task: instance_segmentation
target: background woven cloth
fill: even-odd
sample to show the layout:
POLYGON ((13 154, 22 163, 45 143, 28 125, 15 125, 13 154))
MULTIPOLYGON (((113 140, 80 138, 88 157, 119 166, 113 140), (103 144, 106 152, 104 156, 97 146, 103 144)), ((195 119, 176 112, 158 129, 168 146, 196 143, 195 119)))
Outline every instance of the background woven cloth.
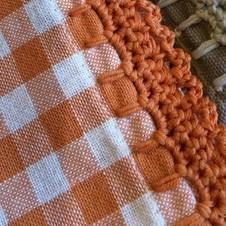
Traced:
MULTIPOLYGON (((210 52, 204 56, 197 60, 192 59, 193 72, 201 80, 203 84, 204 92, 207 95, 217 104, 220 122, 226 124, 226 89, 224 88, 223 92, 217 92, 214 88, 213 80, 220 76, 224 74, 226 70, 226 46, 221 46, 216 49, 210 52)), ((201 43, 210 39, 211 29, 210 25, 202 20, 200 23, 191 26, 187 28, 177 40, 176 44, 183 48, 190 53, 194 50, 199 47, 201 43)), ((167 25, 173 30, 182 22, 195 12, 195 5, 190 1, 186 1, 180 0, 161 10, 163 22, 167 25)), ((153 0, 156 4, 159 0, 153 0)))

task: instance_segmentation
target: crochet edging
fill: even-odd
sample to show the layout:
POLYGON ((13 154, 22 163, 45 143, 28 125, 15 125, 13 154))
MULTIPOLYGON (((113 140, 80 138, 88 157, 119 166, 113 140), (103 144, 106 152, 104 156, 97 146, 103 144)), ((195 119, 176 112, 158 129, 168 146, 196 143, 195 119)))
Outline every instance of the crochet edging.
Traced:
MULTIPOLYGON (((186 178, 190 183, 197 195, 197 202, 196 211, 191 217, 184 219, 191 225, 197 225, 198 222, 204 225, 214 224, 215 225, 224 225, 224 215, 226 211, 226 192, 223 190, 225 186, 225 159, 226 153, 225 142, 226 132, 225 127, 217 124, 217 114, 215 105, 202 95, 202 84, 190 73, 190 56, 180 49, 174 49, 174 34, 166 27, 161 24, 161 18, 159 8, 142 0, 137 1, 133 0, 126 0, 118 2, 117 0, 105 1, 98 0, 94 1, 91 0, 86 2, 97 12, 104 26, 104 35, 110 43, 114 46, 122 61, 121 67, 129 79, 133 82, 138 94, 138 101, 141 107, 150 113, 156 125, 156 131, 148 142, 134 148, 134 154, 144 153, 148 153, 147 149, 165 148, 171 152, 175 165, 175 175, 172 176, 177 178, 177 176, 186 178), (137 22, 135 25, 139 31, 140 26, 146 32, 140 39, 144 40, 154 48, 149 51, 156 51, 156 61, 162 69, 160 70, 164 75, 153 79, 148 71, 152 65, 147 65, 147 61, 144 57, 144 65, 138 68, 133 61, 134 57, 131 53, 137 54, 124 40, 120 35, 133 35, 133 30, 127 27, 123 17, 118 20, 122 21, 115 21, 111 15, 117 6, 124 13, 135 17, 137 12, 132 10, 139 9, 140 16, 135 19, 142 19, 142 23, 137 22), (120 34, 115 27, 117 23, 125 29, 124 34, 120 34), (149 33, 158 40, 158 47, 154 39, 146 40, 145 35, 149 33), (167 59, 168 66, 162 65, 163 61, 167 59), (159 86, 163 86, 163 91, 159 86)), ((139 37, 135 37, 135 42, 140 43, 139 37)), ((143 53, 149 50, 142 48, 143 53)), ((180 221, 177 225, 181 225, 180 221)))

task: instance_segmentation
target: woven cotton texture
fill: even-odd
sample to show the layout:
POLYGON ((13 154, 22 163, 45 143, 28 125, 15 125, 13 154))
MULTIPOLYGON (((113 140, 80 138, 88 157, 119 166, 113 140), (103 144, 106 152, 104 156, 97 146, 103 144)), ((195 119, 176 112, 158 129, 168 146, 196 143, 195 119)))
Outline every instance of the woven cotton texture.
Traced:
POLYGON ((209 225, 216 222, 222 224, 225 207, 225 193, 222 189, 225 163, 225 139, 224 128, 216 125, 216 111, 213 105, 201 95, 200 84, 190 76, 188 56, 182 51, 173 49, 173 39, 169 30, 161 25, 157 7, 144 1, 124 1, 41 0, 4 0, 0 8, 0 225, 62 226, 69 225, 149 225, 157 226, 172 225, 209 225), (152 23, 156 24, 159 30, 154 32, 152 23), (181 72, 186 74, 183 78, 179 79, 181 72), (213 144, 217 145, 213 155, 213 144), (214 210, 211 203, 215 202, 214 210), (197 177, 192 176, 197 171, 197 177), (209 109, 208 113, 202 108, 209 109), (169 60, 163 59, 166 55, 169 60), (185 76, 189 82, 184 81, 185 76))
MULTIPOLYGON (((1 46, 0 50, 1 62, 1 92, 0 107, 1 117, 0 168, 0 225, 84 225, 107 221, 116 221, 121 225, 141 224, 164 225, 164 221, 153 198, 137 168, 131 155, 130 147, 135 139, 143 140, 149 138, 150 132, 154 130, 153 123, 150 116, 145 116, 147 123, 147 134, 143 129, 139 122, 143 120, 144 113, 140 112, 136 117, 138 121, 129 121, 123 125, 114 116, 103 97, 96 83, 96 78, 109 71, 116 69, 120 63, 117 53, 109 44, 103 44, 93 48, 82 51, 81 38, 75 39, 70 31, 68 19, 62 10, 66 3, 49 0, 40 1, 32 0, 24 3, 20 1, 5 1, 0 11, 1 46), (135 134, 127 135, 126 127, 138 130, 135 134)), ((77 30, 84 39, 86 33, 78 26, 77 30)), ((91 15, 91 20, 86 22, 94 26, 91 15)))

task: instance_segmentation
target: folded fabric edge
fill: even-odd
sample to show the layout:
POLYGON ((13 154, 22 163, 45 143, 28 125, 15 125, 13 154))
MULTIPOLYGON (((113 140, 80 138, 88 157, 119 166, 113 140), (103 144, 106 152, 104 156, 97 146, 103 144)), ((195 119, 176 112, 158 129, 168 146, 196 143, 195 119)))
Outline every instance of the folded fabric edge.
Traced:
MULTIPOLYGON (((115 48, 122 60, 122 68, 127 76, 133 83, 138 93, 139 103, 141 107, 150 113, 154 120, 157 129, 148 143, 148 149, 166 148, 173 155, 175 172, 181 177, 185 177, 192 185, 197 194, 199 203, 197 205, 196 214, 189 217, 195 221, 193 225, 197 225, 197 217, 199 222, 203 222, 203 218, 211 223, 217 223, 221 224, 224 221, 223 216, 225 209, 225 191, 219 192, 220 189, 224 187, 222 178, 225 172, 224 161, 225 163, 225 128, 217 124, 217 115, 215 105, 209 101, 209 99, 202 96, 202 87, 199 81, 190 74, 190 57, 180 49, 173 49, 174 39, 174 34, 170 32, 168 28, 160 24, 161 18, 158 7, 149 4, 145 1, 132 2, 131 4, 136 4, 142 12, 145 23, 151 28, 151 33, 154 30, 155 35, 160 35, 160 41, 162 50, 166 51, 171 64, 174 64, 170 72, 177 81, 181 79, 183 84, 187 91, 175 97, 179 99, 184 107, 184 112, 179 113, 186 114, 187 108, 192 108, 195 117, 191 119, 196 121, 196 127, 200 134, 207 134, 210 139, 202 144, 194 133, 194 139, 190 141, 191 150, 195 146, 193 151, 197 152, 204 145, 202 152, 205 148, 207 152, 203 156, 199 156, 203 162, 199 161, 201 166, 187 164, 192 162, 192 154, 188 154, 183 151, 180 144, 182 137, 178 138, 180 142, 173 136, 169 134, 172 129, 185 129, 179 126, 182 120, 168 120, 165 112, 159 107, 161 100, 154 100, 149 97, 149 91, 134 68, 132 57, 120 35, 116 31, 114 22, 105 3, 99 1, 87 1, 96 12, 104 24, 104 35, 115 48), (218 180, 218 185, 211 190, 211 182, 218 180), (183 74, 181 75, 178 69, 182 70, 183 74), (207 165, 207 159, 211 164, 207 165), (182 58, 181 62, 177 56, 182 58), (202 164, 206 164, 205 168, 202 164)), ((170 102, 172 97, 165 95, 164 98, 170 102)), ((139 148, 135 148, 135 155, 140 152, 139 148)), ((124 1, 124 5, 129 4, 128 1, 124 1)), ((191 117, 184 115, 183 119, 191 117)), ((108 4, 114 4, 114 0, 108 4)), ((191 128, 187 133, 191 132, 191 128)))

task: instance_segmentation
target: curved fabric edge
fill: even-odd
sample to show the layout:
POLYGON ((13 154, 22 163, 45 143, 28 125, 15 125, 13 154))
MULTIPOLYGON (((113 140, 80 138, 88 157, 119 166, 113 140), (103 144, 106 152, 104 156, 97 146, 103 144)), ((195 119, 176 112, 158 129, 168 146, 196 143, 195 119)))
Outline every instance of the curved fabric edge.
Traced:
MULTIPOLYGON (((115 0, 107 1, 87 1, 97 13, 101 19, 104 25, 104 35, 117 50, 122 61, 122 67, 125 73, 133 83, 137 91, 139 99, 139 103, 142 108, 149 112, 154 120, 157 129, 147 144, 148 149, 166 148, 173 156, 175 172, 181 177, 185 177, 190 183, 196 193, 198 202, 195 215, 189 216, 195 223, 198 217, 202 223, 202 217, 211 224, 224 225, 224 214, 226 211, 226 193, 224 190, 225 184, 224 177, 226 172, 225 165, 226 148, 225 143, 226 132, 225 127, 217 124, 217 114, 215 105, 202 95, 202 84, 190 73, 190 57, 180 49, 174 49, 174 34, 166 27, 161 24, 161 17, 159 12, 159 8, 143 0, 135 1, 124 0, 119 2, 115 0), (134 7, 138 9, 140 16, 136 18, 146 24, 138 23, 136 27, 137 31, 133 30, 129 26, 129 22, 124 21, 123 14, 128 15, 135 15, 134 7), (146 55, 150 56, 149 51, 156 55, 155 60, 156 65, 148 59, 143 58, 139 68, 136 64, 136 56, 140 51, 146 55), (137 51, 131 46, 131 39, 135 38, 132 41, 139 44, 145 40, 147 44, 142 47, 140 44, 137 51), (121 18, 115 20, 114 13, 117 8, 121 14, 121 18), (145 32, 141 36, 134 37, 133 32, 141 31, 145 32), (158 70, 153 77, 149 70, 153 71, 154 66, 158 66, 158 70), (124 28, 124 34, 120 33, 117 29, 119 26, 124 28), (154 38, 149 40, 147 39, 146 34, 151 34, 154 38), (130 41, 125 44, 125 37, 130 41), (157 39, 159 46, 156 44, 154 39, 157 39), (149 45, 150 49, 145 48, 149 45)), ((135 155, 140 152, 136 150, 135 155)))

